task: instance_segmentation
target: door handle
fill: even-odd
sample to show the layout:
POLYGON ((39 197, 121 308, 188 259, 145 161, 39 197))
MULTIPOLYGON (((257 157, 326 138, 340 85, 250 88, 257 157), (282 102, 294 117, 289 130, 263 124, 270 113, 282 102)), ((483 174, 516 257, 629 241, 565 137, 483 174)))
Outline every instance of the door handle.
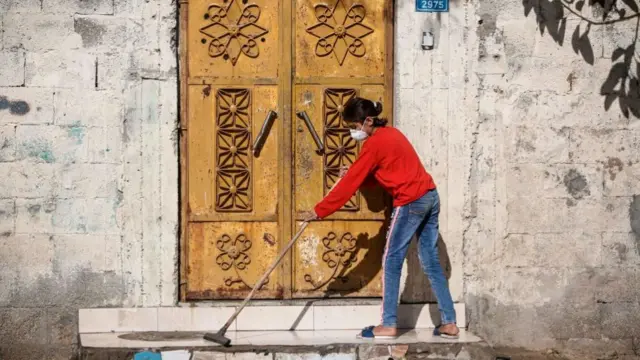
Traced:
POLYGON ((270 133, 270 131, 277 117, 277 113, 275 111, 269 110, 264 121, 261 129, 255 140, 253 147, 253 153, 255 157, 258 157, 270 133))
POLYGON ((316 143, 318 153, 323 153, 324 151, 324 146, 313 125, 310 119, 305 111, 300 111, 296 113, 296 115, 305 122, 306 126, 311 134, 315 143, 316 143))

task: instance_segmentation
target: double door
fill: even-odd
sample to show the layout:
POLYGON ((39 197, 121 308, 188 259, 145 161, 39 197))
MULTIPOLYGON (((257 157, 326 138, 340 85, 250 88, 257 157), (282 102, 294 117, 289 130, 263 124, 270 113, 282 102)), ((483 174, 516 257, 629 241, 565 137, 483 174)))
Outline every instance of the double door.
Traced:
MULTIPOLYGON (((350 165, 358 155, 360 144, 352 139, 342 117, 345 102, 356 96, 383 101, 387 119, 392 115, 392 5, 390 0, 189 0, 181 6, 182 41, 181 46, 183 124, 182 135, 182 269, 181 290, 182 300, 241 299, 246 295, 296 231, 302 212, 313 208, 336 182, 340 167, 350 165)), ((331 217, 312 223, 295 246, 257 294, 257 298, 273 299, 334 297, 376 297, 381 295, 381 259, 384 247, 389 200, 381 188, 357 192, 343 208, 331 217)))

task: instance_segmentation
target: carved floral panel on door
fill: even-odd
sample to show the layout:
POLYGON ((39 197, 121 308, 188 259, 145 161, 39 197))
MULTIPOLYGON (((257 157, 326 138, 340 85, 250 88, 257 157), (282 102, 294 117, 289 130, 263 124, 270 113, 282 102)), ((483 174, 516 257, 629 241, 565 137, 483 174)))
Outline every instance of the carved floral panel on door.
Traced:
POLYGON ((335 221, 315 222, 299 241, 294 251, 294 297, 333 297, 337 296, 362 297, 380 296, 382 287, 381 282, 381 261, 384 248, 386 227, 383 222, 371 221, 349 222, 335 221))
POLYGON ((203 38, 202 43, 208 45, 208 52, 209 56, 214 58, 222 56, 226 60, 230 60, 234 67, 241 55, 251 58, 257 58, 260 52, 258 41, 267 41, 262 37, 270 31, 259 25, 258 21, 260 17, 261 9, 258 5, 253 4, 249 5, 240 5, 240 0, 230 0, 224 5, 213 4, 209 6, 203 18, 207 21, 205 26, 200 29, 200 33, 208 38, 203 38))
POLYGON ((220 212, 250 212, 252 208, 252 197, 251 166, 252 162, 251 145, 251 117, 250 113, 251 97, 248 89, 220 89, 217 94, 217 137, 216 158, 217 162, 216 175, 216 210, 220 212))
POLYGON ((190 87, 190 128, 188 160, 190 165, 189 170, 189 205, 190 219, 195 221, 246 220, 250 219, 275 221, 277 198, 277 194, 271 187, 277 180, 277 169, 279 140, 277 134, 279 125, 276 121, 264 138, 264 145, 259 156, 253 154, 256 140, 269 116, 269 112, 277 102, 277 86, 260 86, 237 88, 196 85, 190 87))
MULTIPOLYGON (((194 251, 189 254, 189 271, 192 276, 188 278, 188 294, 190 299, 241 299, 246 296, 277 255, 278 247, 273 238, 278 231, 276 223, 250 222, 200 222, 191 224, 189 230, 191 238, 195 242, 194 251)), ((281 271, 278 269, 272 273, 267 282, 257 294, 257 298, 278 298, 282 296, 283 288, 280 284, 281 271)))
POLYGON ((279 52, 278 34, 279 30, 278 18, 280 7, 280 1, 270 0, 213 0, 205 1, 199 0, 189 2, 188 42, 189 54, 189 71, 190 77, 233 77, 237 78, 268 77, 276 77, 278 72, 279 52))
POLYGON ((383 76, 385 71, 385 21, 384 17, 385 1, 378 0, 372 1, 332 0, 328 1, 308 0, 296 0, 296 78, 311 77, 368 77, 383 76))
MULTIPOLYGON (((324 157, 324 195, 326 195, 339 178, 339 172, 342 167, 349 167, 356 159, 358 152, 358 143, 350 135, 350 131, 345 122, 343 117, 344 105, 351 99, 357 96, 356 89, 327 89, 324 91, 323 106, 324 132, 323 130, 325 148, 324 157)), ((342 209, 348 211, 358 211, 360 208, 360 199, 357 193, 348 202, 342 209)))
POLYGON ((314 6, 314 13, 317 23, 307 28, 307 32, 318 38, 315 48, 315 55, 322 57, 333 55, 341 66, 343 65, 347 56, 363 57, 366 53, 366 46, 362 40, 375 31, 372 28, 366 25, 366 9, 364 5, 360 4, 353 4, 347 9, 343 0, 339 0, 331 7, 321 3, 314 6))

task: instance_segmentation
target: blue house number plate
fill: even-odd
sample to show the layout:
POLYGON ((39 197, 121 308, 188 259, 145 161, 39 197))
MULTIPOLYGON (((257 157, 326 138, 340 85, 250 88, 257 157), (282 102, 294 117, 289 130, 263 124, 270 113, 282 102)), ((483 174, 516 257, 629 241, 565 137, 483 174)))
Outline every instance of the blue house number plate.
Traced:
POLYGON ((449 12, 449 0, 416 0, 416 12, 449 12))

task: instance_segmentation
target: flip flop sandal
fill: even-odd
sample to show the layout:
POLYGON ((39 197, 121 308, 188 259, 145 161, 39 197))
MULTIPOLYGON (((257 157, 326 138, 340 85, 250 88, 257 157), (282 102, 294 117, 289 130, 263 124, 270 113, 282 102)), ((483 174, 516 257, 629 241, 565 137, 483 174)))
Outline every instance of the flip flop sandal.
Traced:
POLYGON ((455 335, 447 333, 442 332, 440 331, 440 327, 436 327, 434 330, 433 335, 435 336, 439 336, 446 339, 454 339, 454 340, 459 338, 459 334, 455 334, 455 335))
POLYGON ((368 326, 370 327, 365 327, 356 337, 359 339, 377 339, 390 340, 397 339, 397 336, 384 336, 380 335, 376 336, 373 332, 374 327, 376 326, 368 326))

